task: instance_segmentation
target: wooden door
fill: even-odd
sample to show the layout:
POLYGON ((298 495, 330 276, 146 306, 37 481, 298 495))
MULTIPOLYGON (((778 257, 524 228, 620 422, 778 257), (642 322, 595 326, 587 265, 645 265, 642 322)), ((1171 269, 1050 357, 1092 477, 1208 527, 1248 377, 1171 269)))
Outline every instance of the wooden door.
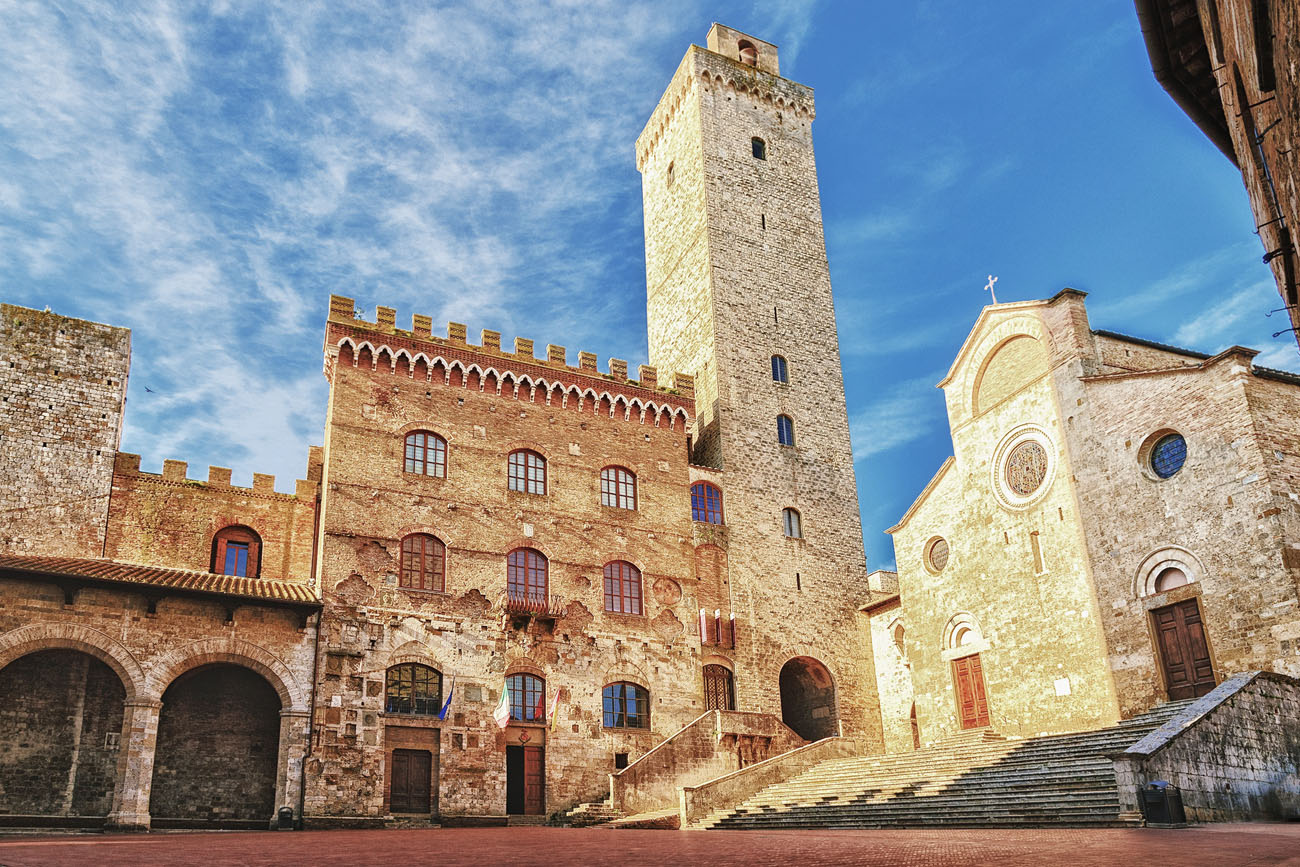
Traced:
POLYGON ((1195 598, 1154 610, 1152 613, 1169 700, 1177 700, 1201 696, 1211 691, 1216 684, 1205 633, 1197 602, 1195 598))
POLYGON ((542 815, 545 809, 544 798, 544 755, 542 746, 524 746, 524 815, 542 815))
POLYGON ((953 660, 953 665, 959 710, 960 723, 962 730, 981 727, 989 725, 989 714, 979 654, 953 660))
POLYGON ((390 812, 395 813, 429 813, 431 798, 432 756, 430 751, 397 749, 392 752, 392 762, 390 770, 390 812))

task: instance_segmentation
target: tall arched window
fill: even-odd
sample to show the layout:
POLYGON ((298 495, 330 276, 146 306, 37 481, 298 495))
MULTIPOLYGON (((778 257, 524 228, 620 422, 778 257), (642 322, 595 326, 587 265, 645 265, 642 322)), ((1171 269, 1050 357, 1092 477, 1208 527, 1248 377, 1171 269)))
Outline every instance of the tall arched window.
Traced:
POLYGON ((761 160, 766 160, 766 145, 764 140, 755 136, 751 141, 752 154, 754 158, 761 160))
POLYGON ((510 453, 508 461, 509 490, 539 495, 546 495, 546 460, 539 454, 530 450, 520 449, 510 453))
POLYGON ((605 686, 603 692, 603 726, 607 728, 649 728, 649 712, 650 708, 648 691, 639 685, 625 682, 619 682, 605 686))
POLYGON ((545 718, 545 680, 532 674, 522 673, 507 677, 506 682, 510 697, 511 719, 526 722, 543 722, 545 718))
POLYGON ((548 570, 548 559, 540 552, 529 548, 520 548, 510 552, 507 567, 507 593, 512 601, 543 605, 547 602, 548 570))
POLYGON ((784 535, 791 538, 802 538, 801 514, 795 509, 791 508, 785 508, 782 512, 782 518, 784 535))
POLYGON ((601 505, 627 509, 635 509, 637 501, 636 496, 636 477, 632 472, 622 467, 611 466, 603 469, 601 473, 601 505))
POLYGON ((714 524, 723 524, 722 493, 716 485, 702 480, 691 485, 692 517, 693 521, 714 524))
POLYGON ((705 710, 735 710, 734 682, 732 672, 723 665, 711 664, 703 667, 705 694, 705 710))
POLYGON ((642 597, 642 575, 635 565, 624 561, 614 561, 604 566, 604 609, 611 612, 638 615, 643 614, 642 597))
POLYGON ((787 446, 793 446, 794 442, 793 421, 788 415, 778 415, 777 420, 777 425, 778 441, 780 445, 787 446))
POLYGON ((436 434, 425 431, 416 431, 407 434, 405 438, 405 472, 441 478, 445 477, 446 467, 446 441, 436 434))
POLYGON ((784 384, 788 384, 789 380, 787 360, 783 356, 777 355, 771 356, 772 377, 775 382, 784 384))
POLYGON ((414 663, 405 663, 388 668, 386 676, 386 694, 385 711, 389 713, 426 715, 437 715, 441 709, 441 696, 442 676, 438 671, 430 667, 414 663))
POLYGON ((258 577, 260 573, 261 540, 259 535, 249 527, 237 525, 223 528, 214 535, 212 548, 211 573, 248 577, 258 577))
POLYGON ((399 580, 399 587, 415 590, 443 591, 445 587, 445 544, 432 535, 416 533, 403 537, 401 545, 401 568, 399 580))

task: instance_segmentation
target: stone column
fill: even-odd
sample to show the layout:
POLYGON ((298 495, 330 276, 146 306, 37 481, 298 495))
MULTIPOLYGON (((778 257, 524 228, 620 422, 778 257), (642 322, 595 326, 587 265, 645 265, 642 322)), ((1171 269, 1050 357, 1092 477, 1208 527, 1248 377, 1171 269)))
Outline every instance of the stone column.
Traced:
POLYGON ((147 831, 150 827, 149 807, 159 718, 162 702, 155 699, 134 699, 124 702, 124 716, 117 773, 117 781, 112 810, 107 817, 106 825, 114 829, 147 831))
MULTIPOLYGON (((310 711, 285 709, 280 711, 281 722, 278 752, 279 758, 277 776, 275 808, 292 807, 296 821, 302 822, 299 814, 301 801, 303 764, 306 751, 310 711)), ((277 828, 276 815, 270 817, 270 828, 277 828)))

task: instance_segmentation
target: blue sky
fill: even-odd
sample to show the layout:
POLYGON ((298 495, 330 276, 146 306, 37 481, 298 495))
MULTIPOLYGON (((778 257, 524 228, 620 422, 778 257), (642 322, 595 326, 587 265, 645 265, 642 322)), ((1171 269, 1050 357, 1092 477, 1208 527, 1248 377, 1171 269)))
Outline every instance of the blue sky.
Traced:
POLYGON ((306 445, 320 442, 326 394, 320 351, 329 293, 352 295, 363 310, 393 305, 401 325, 415 313, 557 344, 642 363, 646 358, 641 202, 632 144, 685 50, 717 20, 779 44, 783 74, 815 88, 819 110, 814 132, 869 564, 876 569, 894 561, 885 528, 894 523, 950 451, 942 395, 935 387, 985 301, 985 274, 998 274, 999 301, 1047 297, 1065 285, 1088 291, 1092 325, 1212 352, 1235 343, 1263 349, 1260 364, 1300 370, 1295 342, 1269 336, 1286 323, 1264 315, 1278 303, 1237 173, 1154 83, 1130 0, 972 3, 740 2, 372 3, 60 4, 0 0, 0 300, 131 327, 133 364, 123 449, 142 453, 146 470, 178 457, 201 479, 210 463, 234 468, 236 483, 250 484, 253 471, 276 473, 282 491, 304 472, 306 445))

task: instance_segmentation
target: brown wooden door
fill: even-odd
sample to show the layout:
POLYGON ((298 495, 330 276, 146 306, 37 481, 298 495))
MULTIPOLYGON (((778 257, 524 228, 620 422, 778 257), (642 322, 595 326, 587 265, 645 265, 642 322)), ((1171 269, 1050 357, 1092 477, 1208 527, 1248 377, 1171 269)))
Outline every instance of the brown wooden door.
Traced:
POLYGON ((1196 599, 1190 599, 1152 611, 1169 700, 1187 699, 1204 695, 1215 687, 1215 679, 1204 629, 1196 599))
POLYGON ((542 746, 524 746, 524 815, 542 815, 545 809, 544 800, 544 755, 542 746))
POLYGON ((953 665, 959 709, 960 722, 962 730, 981 727, 989 725, 989 715, 979 654, 953 660, 953 665))
POLYGON ((429 813, 431 797, 432 757, 430 751, 397 749, 392 752, 390 775, 390 811, 394 813, 429 813))

